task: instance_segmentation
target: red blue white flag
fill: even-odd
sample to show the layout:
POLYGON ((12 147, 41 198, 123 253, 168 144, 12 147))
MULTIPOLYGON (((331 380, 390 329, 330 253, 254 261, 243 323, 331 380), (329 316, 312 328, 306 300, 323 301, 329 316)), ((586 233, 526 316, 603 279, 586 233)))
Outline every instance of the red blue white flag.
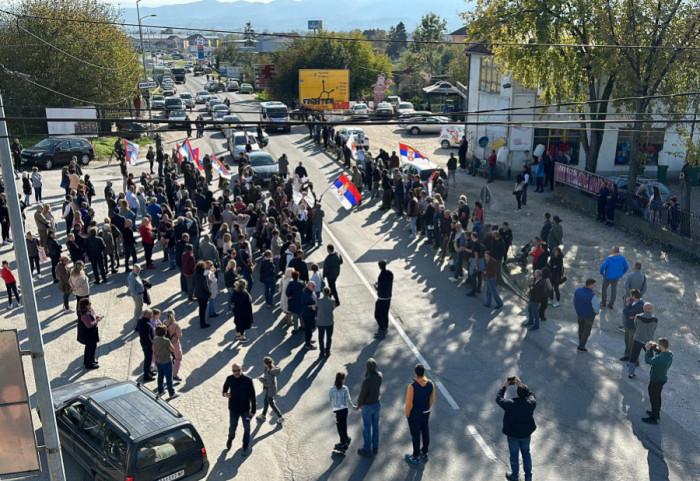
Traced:
POLYGON ((361 195, 351 181, 343 174, 331 185, 330 189, 340 202, 346 209, 350 209, 359 203, 362 199, 361 195))
POLYGON ((414 162, 417 160, 429 160, 428 158, 415 149, 405 144, 399 143, 399 148, 401 157, 404 162, 414 162))

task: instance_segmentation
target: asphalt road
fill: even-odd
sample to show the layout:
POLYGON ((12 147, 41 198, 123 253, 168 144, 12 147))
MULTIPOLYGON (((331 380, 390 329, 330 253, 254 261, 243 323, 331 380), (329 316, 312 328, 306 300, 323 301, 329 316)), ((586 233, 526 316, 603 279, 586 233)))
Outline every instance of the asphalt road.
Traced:
MULTIPOLYGON (((334 242, 345 259, 338 285, 342 304, 337 310, 332 358, 321 363, 316 351, 305 352, 302 340, 282 328, 280 309, 264 309, 260 282, 252 288, 256 303, 256 328, 249 332, 250 343, 244 346, 234 342, 233 323, 227 316, 212 320, 213 328, 203 333, 198 327, 195 306, 178 293, 178 279, 165 270, 157 251, 157 271, 147 271, 153 284, 154 306, 175 309, 184 331, 181 397, 172 404, 194 423, 204 439, 212 466, 208 479, 326 480, 419 480, 500 480, 508 469, 507 444, 501 432, 502 411, 493 401, 506 376, 517 375, 537 393, 536 429, 532 439, 534 480, 688 480, 700 477, 700 459, 695 449, 699 440, 669 415, 657 426, 646 426, 640 420, 648 403, 638 390, 613 376, 593 357, 577 354, 572 343, 557 337, 558 325, 547 322, 540 331, 527 334, 520 328, 524 304, 509 292, 502 293, 506 304, 498 315, 483 307, 480 298, 468 298, 447 280, 448 274, 434 261, 434 250, 408 240, 405 222, 377 209, 378 201, 367 201, 352 211, 345 211, 330 193, 322 197, 327 220, 323 243, 334 242), (252 454, 244 459, 240 452, 240 430, 232 451, 226 451, 227 409, 219 391, 235 359, 251 377, 261 374, 263 357, 270 354, 282 368, 278 404, 287 421, 282 427, 270 422, 253 425, 252 454), (371 459, 359 457, 354 450, 361 445, 360 413, 350 413, 351 450, 345 458, 330 455, 337 436, 327 394, 337 371, 346 370, 351 393, 356 400, 368 357, 375 358, 383 375, 380 453, 371 459), (410 438, 403 408, 406 389, 418 358, 428 362, 431 377, 441 385, 431 419, 431 457, 428 463, 415 468, 404 463, 403 455, 410 451, 410 438), (386 340, 374 340, 373 295, 370 285, 376 280, 379 259, 386 259, 395 276, 392 309, 394 320, 386 340)), ((44 336, 54 386, 86 377, 107 375, 120 379, 137 379, 142 355, 137 340, 130 331, 132 305, 125 293, 125 274, 113 275, 106 285, 92 286, 93 304, 109 318, 101 330, 100 369, 86 374, 81 368, 81 350, 70 327, 72 316, 61 316, 58 292, 44 274, 36 290, 43 318, 44 336)), ((286 152, 292 164, 303 161, 319 194, 343 169, 309 142, 306 128, 296 127, 291 134, 272 134, 268 150, 276 157, 286 152)), ((225 154, 225 139, 220 132, 207 132, 204 138, 190 141, 204 153, 225 154)), ((248 96, 228 93, 233 110, 247 111, 243 120, 258 120, 256 102, 248 96)), ((99 193, 106 179, 120 180, 118 166, 96 165, 90 173, 99 193)), ((57 170, 46 175, 49 202, 60 203, 57 170)), ((68 479, 89 479, 67 455, 68 479)), ((198 91, 206 80, 188 76, 187 91, 198 91)), ((14 309, 3 323, 21 327, 20 311, 14 309)), ((308 252, 308 262, 323 262, 325 249, 308 252)), ((165 140, 180 142, 185 135, 173 131, 165 140)), ((103 200, 95 203, 99 215, 106 213, 103 200)), ((0 252, 4 260, 12 253, 6 246, 0 252)), ((133 171, 143 171, 144 159, 133 171)))

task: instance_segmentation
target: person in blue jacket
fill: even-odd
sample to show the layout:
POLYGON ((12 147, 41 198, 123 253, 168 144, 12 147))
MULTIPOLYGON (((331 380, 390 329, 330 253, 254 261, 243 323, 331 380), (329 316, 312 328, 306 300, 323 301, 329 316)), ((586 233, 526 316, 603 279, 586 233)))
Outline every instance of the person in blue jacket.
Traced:
POLYGON ((625 258, 619 252, 619 247, 613 246, 611 254, 603 263, 600 268, 600 273, 603 277, 602 298, 600 305, 602 308, 606 305, 612 310, 616 297, 618 280, 628 271, 629 266, 625 258), (609 285, 611 289, 610 303, 607 303, 607 289, 609 285))

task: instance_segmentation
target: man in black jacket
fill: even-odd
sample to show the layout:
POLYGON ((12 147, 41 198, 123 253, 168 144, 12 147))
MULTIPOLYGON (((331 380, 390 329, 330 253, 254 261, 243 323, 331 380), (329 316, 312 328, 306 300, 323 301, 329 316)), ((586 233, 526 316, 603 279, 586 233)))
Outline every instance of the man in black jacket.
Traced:
POLYGON ((392 294, 393 282, 394 277, 392 272, 386 268, 386 260, 380 260, 378 263, 380 269, 380 273, 375 287, 377 291, 377 299, 375 303, 375 310, 374 314, 378 327, 375 337, 385 337, 388 330, 389 314, 392 294))
POLYGON ((252 379, 242 373, 242 365, 235 363, 232 366, 233 375, 227 376, 222 392, 223 397, 228 398, 228 405, 230 422, 226 448, 230 450, 237 428, 239 419, 241 420, 244 428, 243 443, 243 456, 247 456, 250 453, 248 448, 250 440, 250 420, 255 415, 256 409, 256 396, 253 384, 252 379))
POLYGON ((299 273, 299 279, 306 284, 309 280, 308 267, 303 259, 304 257, 304 252, 301 250, 299 250, 294 253, 294 257, 290 260, 287 267, 291 267, 292 268, 299 273))
POLYGON ((336 287, 336 281, 340 273, 340 267, 343 262, 342 257, 336 252, 333 244, 328 244, 327 249, 328 254, 324 261, 323 270, 323 276, 327 281, 333 297, 334 298, 336 307, 340 305, 338 294, 336 287))
POLYGON ((528 327, 531 332, 539 329, 540 318, 539 313, 539 307, 542 302, 547 302, 548 299, 545 279, 543 279, 541 270, 538 269, 534 271, 534 277, 529 290, 528 317, 526 321, 522 323, 522 327, 528 327))
POLYGON ((530 453, 530 443, 531 435, 537 428, 533 417, 536 406, 536 401, 534 393, 530 392, 528 386, 524 384, 516 376, 506 380, 496 396, 496 403, 504 410, 503 427, 502 432, 507 436, 510 455, 511 473, 506 473, 506 478, 510 481, 517 481, 519 477, 519 453, 522 453, 523 461, 523 468, 525 475, 525 481, 532 481, 532 463, 530 453), (516 397, 511 399, 504 399, 506 390, 509 385, 517 385, 516 397))
POLYGON ((155 334, 151 319, 153 316, 151 309, 147 309, 143 312, 143 316, 138 320, 137 329, 139 336, 139 340, 144 354, 143 375, 143 382, 149 382, 154 380, 155 372, 151 370, 151 364, 153 356, 153 341, 155 334))
POLYGON ((105 248, 105 244, 102 238, 97 235, 97 227, 91 227, 88 231, 88 238, 85 242, 85 249, 89 258, 92 268, 93 274, 95 278, 96 284, 100 284, 100 275, 102 279, 102 282, 106 282, 107 278, 105 267, 103 259, 103 255, 105 248))

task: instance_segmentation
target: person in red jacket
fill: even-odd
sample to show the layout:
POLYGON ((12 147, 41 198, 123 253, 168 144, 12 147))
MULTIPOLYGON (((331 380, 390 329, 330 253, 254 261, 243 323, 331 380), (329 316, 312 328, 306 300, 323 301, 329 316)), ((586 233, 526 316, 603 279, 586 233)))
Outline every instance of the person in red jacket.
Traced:
POLYGON ((492 153, 487 162, 488 164, 489 174, 488 178, 487 183, 491 183, 494 182, 495 178, 495 174, 497 163, 497 158, 496 151, 492 149, 492 153))
POLYGON ((194 292, 194 277, 196 261, 195 263, 194 250, 192 244, 187 244, 185 251, 182 255, 181 259, 182 273, 186 280, 188 301, 193 302, 194 300, 193 296, 194 292))
POLYGON ((139 229, 144 250, 144 254, 146 261, 146 269, 155 269, 155 266, 152 261, 152 255, 155 239, 155 232, 151 225, 149 217, 147 216, 142 219, 142 223, 139 229))
POLYGON ((1 274, 2 278, 5 283, 8 295, 9 307, 10 309, 13 308, 12 296, 13 292, 16 298, 18 307, 21 305, 21 301, 18 292, 16 283, 16 279, 13 274, 9 267, 8 261, 2 261, 2 267, 1 274))
POLYGON ((541 245, 542 240, 538 237, 535 237, 534 242, 535 247, 533 251, 529 253, 529 256, 532 256, 533 260, 532 264, 534 270, 537 263, 538 259, 543 252, 544 252, 541 245))

